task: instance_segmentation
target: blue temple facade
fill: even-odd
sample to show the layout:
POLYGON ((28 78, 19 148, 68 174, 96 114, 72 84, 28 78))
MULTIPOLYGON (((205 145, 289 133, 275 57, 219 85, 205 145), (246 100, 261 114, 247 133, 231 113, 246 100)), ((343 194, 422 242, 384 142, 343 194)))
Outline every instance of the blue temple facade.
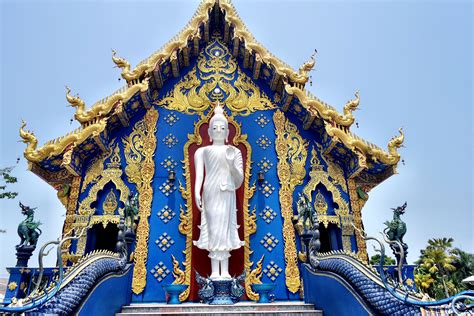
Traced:
MULTIPOLYGON (((229 122, 230 135, 228 142, 242 150, 244 163, 244 182, 237 192, 239 235, 245 246, 231 253, 230 271, 235 277, 246 271, 244 300, 259 300, 252 284, 275 283, 274 298, 280 301, 300 301, 315 295, 315 288, 326 286, 347 297, 348 303, 371 315, 373 306, 357 296, 366 292, 356 287, 349 291, 344 282, 317 279, 304 267, 308 263, 297 226, 297 202, 300 194, 308 197, 319 221, 321 252, 351 254, 347 261, 364 267, 368 260, 365 241, 356 230, 363 231, 362 210, 371 189, 395 173, 400 156, 397 150, 405 139, 402 131, 390 141, 384 150, 352 133, 353 113, 360 101, 358 93, 338 110, 312 95, 305 87, 315 63, 314 55, 296 71, 261 46, 246 28, 230 1, 203 0, 188 25, 160 50, 133 68, 119 53, 113 52, 112 60, 121 70, 126 86, 89 107, 68 88, 66 92, 67 101, 76 109, 75 116, 81 127, 67 135, 51 141, 40 147, 34 134, 23 124, 19 134, 27 145, 25 154, 30 170, 58 190, 58 197, 67 209, 62 237, 81 236, 63 244, 62 263, 70 269, 92 269, 103 260, 112 260, 116 247, 120 223, 129 196, 137 193, 139 209, 131 224, 136 235, 130 249, 130 262, 118 278, 98 279, 91 286, 95 289, 81 298, 80 307, 75 304, 75 312, 86 314, 92 312, 94 303, 105 298, 109 289, 116 288, 120 298, 110 309, 130 303, 166 302, 166 293, 161 286, 174 283, 189 286, 179 297, 182 302, 199 302, 195 271, 202 275, 210 274, 210 265, 206 252, 193 246, 199 235, 200 216, 192 196, 195 175, 193 157, 195 149, 210 143, 207 129, 214 107, 220 103, 229 122)), ((29 287, 23 270, 12 268, 11 272, 19 286, 7 293, 7 298, 27 296, 29 287)), ((375 281, 374 272, 366 272, 365 277, 375 281)), ((45 275, 55 275, 53 269, 45 275)))

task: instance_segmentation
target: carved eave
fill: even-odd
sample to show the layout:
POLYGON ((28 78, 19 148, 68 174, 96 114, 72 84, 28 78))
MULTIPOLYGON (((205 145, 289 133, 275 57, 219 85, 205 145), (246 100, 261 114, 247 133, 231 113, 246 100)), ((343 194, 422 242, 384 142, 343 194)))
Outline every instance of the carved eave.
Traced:
MULTIPOLYGON (((145 78, 139 83, 134 84, 130 86, 126 86, 121 88, 111 95, 95 103, 90 109, 86 111, 85 106, 85 102, 80 99, 79 96, 75 96, 70 95, 70 90, 67 86, 66 97, 67 100, 71 106, 76 108, 75 119, 84 127, 88 125, 93 121, 109 116, 114 109, 132 98, 135 94, 139 93, 144 96, 145 96, 149 88, 149 77, 145 78)), ((145 102, 149 102, 147 98, 145 102)))
POLYGON ((70 172, 65 169, 61 169, 55 172, 47 170, 43 168, 36 163, 32 162, 28 162, 28 169, 50 185, 56 189, 64 184, 71 184, 73 176, 70 172))
MULTIPOLYGON (((211 21, 219 26, 219 32, 226 43, 233 42, 233 56, 237 57, 240 48, 243 47, 247 62, 243 64, 249 65, 255 62, 256 55, 260 64, 264 63, 270 65, 279 76, 287 79, 291 84, 302 86, 309 80, 308 71, 315 65, 308 62, 302 66, 303 71, 297 72, 288 65, 273 55, 264 47, 258 43, 239 17, 235 8, 229 0, 203 0, 191 19, 185 27, 163 47, 148 58, 141 62, 132 70, 129 63, 124 59, 115 57, 115 52, 113 59, 115 64, 122 69, 122 76, 128 83, 140 81, 143 76, 149 73, 153 73, 155 77, 156 67, 173 58, 174 55, 187 54, 192 51, 195 57, 199 52, 201 39, 206 44, 211 38, 211 21)), ((154 80, 159 82, 159 78, 154 77, 154 80)))

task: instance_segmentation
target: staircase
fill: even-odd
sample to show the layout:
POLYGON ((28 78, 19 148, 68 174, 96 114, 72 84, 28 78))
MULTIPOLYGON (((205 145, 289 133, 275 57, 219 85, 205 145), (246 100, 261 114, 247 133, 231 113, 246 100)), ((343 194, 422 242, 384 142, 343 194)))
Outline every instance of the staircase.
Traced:
POLYGON ((279 316, 295 315, 300 316, 323 316, 322 311, 314 309, 314 305, 302 302, 287 301, 283 302, 277 302, 265 304, 260 304, 252 302, 242 302, 232 305, 212 305, 197 303, 185 303, 178 305, 169 305, 162 303, 149 303, 133 304, 123 307, 121 312, 116 314, 116 316, 160 315, 213 315, 217 316, 224 315, 239 315, 248 316, 252 315, 279 316))

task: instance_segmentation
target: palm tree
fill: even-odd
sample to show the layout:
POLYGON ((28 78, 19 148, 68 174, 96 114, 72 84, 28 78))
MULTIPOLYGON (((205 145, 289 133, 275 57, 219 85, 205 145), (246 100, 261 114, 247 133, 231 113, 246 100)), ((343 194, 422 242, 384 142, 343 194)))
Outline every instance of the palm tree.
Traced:
POLYGON ((456 258, 449 250, 452 245, 453 239, 451 238, 444 238, 440 239, 430 239, 428 242, 428 247, 422 252, 421 261, 421 266, 426 269, 429 273, 433 275, 438 274, 441 279, 446 297, 450 296, 447 281, 447 279, 450 273, 456 270, 454 263, 456 258))
POLYGON ((416 286, 420 289, 424 292, 425 292, 429 289, 435 281, 435 279, 428 273, 417 273, 414 275, 416 286))
POLYGON ((428 242, 428 247, 426 248, 431 248, 447 250, 451 248, 454 240, 453 238, 449 238, 443 237, 445 238, 439 238, 429 239, 428 242))

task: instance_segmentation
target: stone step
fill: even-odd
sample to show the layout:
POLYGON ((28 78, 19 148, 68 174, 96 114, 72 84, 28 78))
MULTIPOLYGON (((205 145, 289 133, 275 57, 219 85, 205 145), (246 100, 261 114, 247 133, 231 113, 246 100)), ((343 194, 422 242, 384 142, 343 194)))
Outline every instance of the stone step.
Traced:
POLYGON ((240 302, 233 305, 212 305, 197 303, 184 303, 179 305, 157 304, 146 303, 144 304, 133 304, 123 307, 121 312, 115 315, 121 316, 130 315, 130 316, 145 315, 225 315, 229 314, 236 315, 249 315, 282 316, 287 315, 310 316, 323 316, 322 311, 314 310, 314 305, 301 302, 277 302, 265 304, 259 304, 252 302, 240 302))

